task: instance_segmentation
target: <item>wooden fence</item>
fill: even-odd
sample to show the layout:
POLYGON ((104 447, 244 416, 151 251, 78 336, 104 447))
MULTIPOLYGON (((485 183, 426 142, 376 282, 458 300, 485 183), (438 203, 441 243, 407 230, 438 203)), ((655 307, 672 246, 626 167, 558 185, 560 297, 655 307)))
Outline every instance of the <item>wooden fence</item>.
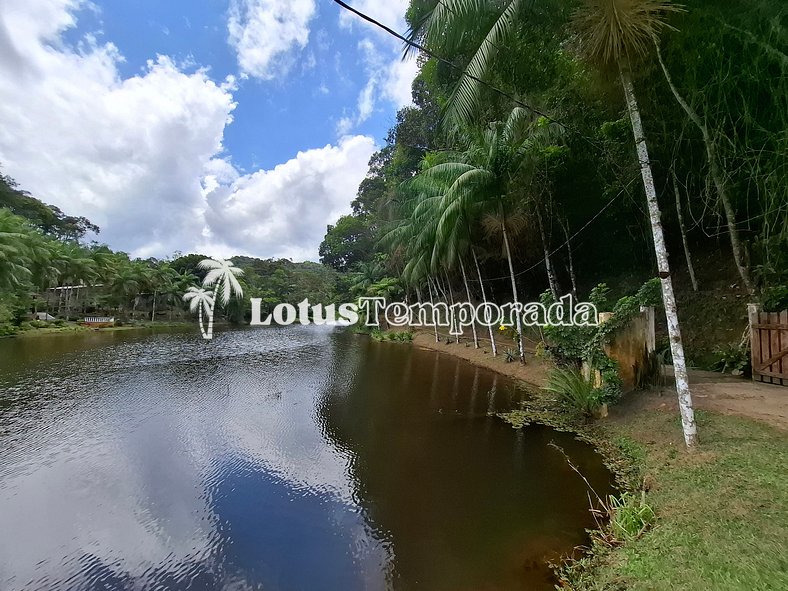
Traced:
POLYGON ((788 309, 781 312, 763 312, 758 304, 748 304, 748 311, 750 331, 752 372, 753 380, 780 385, 788 386, 788 309))

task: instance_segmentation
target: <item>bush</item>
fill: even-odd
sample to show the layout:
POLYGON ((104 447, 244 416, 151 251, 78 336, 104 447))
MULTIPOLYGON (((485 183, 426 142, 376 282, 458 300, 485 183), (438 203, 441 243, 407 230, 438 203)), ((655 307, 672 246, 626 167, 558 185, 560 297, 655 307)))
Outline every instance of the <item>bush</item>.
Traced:
POLYGON ((374 339, 381 342, 385 341, 400 342, 412 342, 413 338, 413 333, 409 331, 385 331, 378 329, 373 329, 369 334, 374 339))
POLYGON ((762 309, 766 312, 779 312, 788 309, 788 285, 781 285, 765 289, 762 294, 762 309))
POLYGON ((714 361, 711 366, 712 370, 724 373, 728 372, 734 375, 745 375, 751 373, 751 363, 749 347, 733 344, 729 344, 724 346, 719 346, 713 351, 714 361))
POLYGON ((16 334, 18 330, 16 326, 7 322, 2 322, 4 323, 0 323, 0 336, 10 336, 16 334))
POLYGON ((614 538, 618 541, 628 541, 638 538, 648 527, 654 523, 656 516, 654 509, 645 501, 645 491, 641 491, 640 495, 627 492, 622 493, 620 497, 609 496, 606 509, 610 518, 610 530, 614 538))
POLYGON ((578 370, 569 368, 558 368, 550 372, 547 383, 542 389, 556 395, 560 404, 589 418, 601 407, 604 395, 603 391, 595 386, 591 380, 587 380, 578 370))

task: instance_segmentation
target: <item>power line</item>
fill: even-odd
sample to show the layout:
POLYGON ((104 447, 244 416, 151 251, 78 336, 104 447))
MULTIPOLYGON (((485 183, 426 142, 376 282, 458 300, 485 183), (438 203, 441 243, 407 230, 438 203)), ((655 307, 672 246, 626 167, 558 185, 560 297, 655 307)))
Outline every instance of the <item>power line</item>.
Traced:
MULTIPOLYGON (((633 179, 620 191, 612 198, 591 218, 578 230, 560 245, 547 254, 552 256, 559 252, 590 225, 621 196, 626 191, 628 194, 628 187, 636 179, 633 179)), ((540 259, 537 263, 525 269, 514 274, 516 278, 544 264, 544 259, 540 259)), ((512 275, 500 276, 502 277, 486 278, 483 281, 490 281, 510 279, 512 275)), ((479 279, 470 278, 469 281, 479 282, 479 279)))
POLYGON ((418 43, 413 41, 370 16, 349 5, 345 2, 341 0, 332 0, 338 5, 344 9, 351 12, 360 18, 372 24, 411 47, 418 50, 455 70, 459 70, 462 74, 537 115, 541 116, 550 121, 568 129, 566 125, 539 109, 521 101, 513 95, 467 72, 467 70, 445 58, 440 56, 418 43))
MULTIPOLYGON (((511 94, 467 72, 467 70, 440 56, 420 44, 409 39, 395 30, 353 7, 342 0, 333 0, 336 4, 367 22, 377 27, 411 47, 418 50, 455 70, 459 70, 464 75, 537 115, 541 116, 550 121, 572 132, 599 150, 602 151, 595 141, 544 112, 521 101, 511 94)), ((600 216, 625 191, 629 194, 628 187, 634 182, 634 178, 578 230, 564 242, 547 255, 552 256, 561 250, 600 216)), ((545 262, 541 260, 528 268, 515 274, 516 277, 531 271, 545 262)), ((486 279, 495 280, 509 279, 509 275, 502 277, 486 279)), ((470 280, 478 282, 480 280, 472 279, 470 280)))

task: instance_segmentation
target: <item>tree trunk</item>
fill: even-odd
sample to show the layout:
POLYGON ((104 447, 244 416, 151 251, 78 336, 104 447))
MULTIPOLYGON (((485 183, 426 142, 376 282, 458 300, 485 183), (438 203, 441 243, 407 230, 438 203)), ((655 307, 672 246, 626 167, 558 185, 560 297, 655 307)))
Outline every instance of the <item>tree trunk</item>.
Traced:
POLYGON ((568 258, 568 268, 572 289, 572 294, 574 298, 577 298, 577 286, 575 270, 573 260, 573 255, 571 245, 571 241, 569 233, 568 221, 565 219, 561 219, 561 225, 565 236, 568 258))
MULTIPOLYGON (((448 275, 448 272, 444 268, 444 273, 445 277, 450 307, 454 307, 454 301, 453 294, 451 286, 451 282, 448 275)), ((447 344, 451 339, 451 330, 453 327, 450 321, 449 330, 449 335, 447 338, 447 344)), ((455 335, 455 342, 459 344, 460 339, 459 335, 455 335)), ((451 320, 451 313, 449 317, 451 320)))
POLYGON ((631 122, 647 201, 666 315, 679 405, 685 442, 690 449, 697 444, 697 433, 678 317, 661 221, 661 215, 655 189, 647 147, 633 85, 627 71, 619 63, 619 71, 631 122))
MULTIPOLYGON (((483 281, 479 266, 477 257, 473 248, 471 250, 480 284, 481 293, 483 302, 487 304, 487 300, 483 281)), ((494 336, 494 332, 492 326, 488 326, 489 335, 490 337, 493 356, 497 356, 497 348, 494 336)))
POLYGON ((543 249, 547 275, 550 290, 554 300, 558 301, 560 297, 560 290, 551 261, 549 247, 544 229, 542 215, 537 204, 536 209, 537 218, 543 249))
MULTIPOLYGON (((515 305, 519 303, 516 282, 510 248, 504 219, 502 226, 503 239, 510 273, 513 301, 515 305)), ((520 361, 523 363, 525 362, 523 342, 521 313, 516 313, 516 329, 518 334, 517 338, 520 361)))
POLYGON ((677 217, 682 239, 688 270, 693 289, 696 293, 698 290, 698 285, 695 274, 684 223, 681 204, 679 188, 675 170, 671 169, 672 178, 676 205, 677 217))
POLYGON ((152 323, 155 319, 156 307, 156 300, 157 292, 158 291, 154 290, 153 295, 152 310, 151 317, 151 321, 152 323))
MULTIPOLYGON (((430 278, 427 276, 427 284, 429 293, 430 301, 432 305, 434 311, 434 303, 432 287, 430 282, 430 278)), ((438 331, 438 325, 437 318, 434 318, 434 334, 436 343, 440 342, 438 331)))
POLYGON ((748 291, 753 294, 753 287, 749 276, 749 272, 745 264, 738 230, 736 226, 736 216, 719 169, 716 152, 716 147, 707 127, 700 117, 679 93, 672 80, 662 58, 658 43, 655 41, 657 57, 666 80, 674 97, 689 118, 701 132, 706 152, 711 177, 719 198, 722 203, 730 238, 734 261, 740 276, 748 291))
MULTIPOLYGON (((464 265, 461 257, 459 257, 460 266, 462 273, 469 305, 473 306, 472 301, 471 295, 464 265)), ((479 346, 475 317, 472 326, 472 330, 474 343, 474 347, 478 350, 479 346)))

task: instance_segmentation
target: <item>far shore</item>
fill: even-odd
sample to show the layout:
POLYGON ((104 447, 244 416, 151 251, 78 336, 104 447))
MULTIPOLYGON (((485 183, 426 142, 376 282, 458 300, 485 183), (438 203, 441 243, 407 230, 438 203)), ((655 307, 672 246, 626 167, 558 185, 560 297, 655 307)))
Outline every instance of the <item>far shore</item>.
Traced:
POLYGON ((117 326, 97 327, 85 326, 76 322, 68 322, 59 326, 53 326, 28 328, 11 335, 4 335, 0 338, 36 338, 46 336, 67 335, 114 332, 137 330, 156 328, 163 328, 184 327, 189 326, 194 323, 187 321, 134 321, 117 326))

